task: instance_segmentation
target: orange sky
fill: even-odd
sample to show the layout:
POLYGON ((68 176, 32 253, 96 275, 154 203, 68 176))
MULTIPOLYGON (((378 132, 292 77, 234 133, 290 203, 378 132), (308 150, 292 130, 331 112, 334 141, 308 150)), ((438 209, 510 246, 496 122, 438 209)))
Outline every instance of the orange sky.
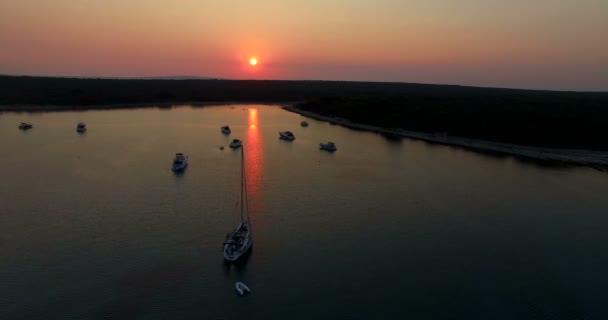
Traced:
POLYGON ((545 0, 529 1, 463 0, 459 1, 355 0, 210 1, 192 0, 169 1, 163 0, 0 0, 0 74, 99 76, 146 76, 191 75, 246 79, 311 79, 397 81, 576 90, 608 90, 608 0, 545 0), (256 56, 260 62, 255 68, 248 65, 250 56, 256 56))

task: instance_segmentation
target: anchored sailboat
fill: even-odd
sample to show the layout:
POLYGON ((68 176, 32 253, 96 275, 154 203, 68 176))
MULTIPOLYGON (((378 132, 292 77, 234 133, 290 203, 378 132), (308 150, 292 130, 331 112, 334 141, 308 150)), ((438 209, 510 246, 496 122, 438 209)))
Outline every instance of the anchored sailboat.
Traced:
POLYGON ((236 228, 231 233, 227 235, 227 239, 225 243, 223 252, 225 260, 232 262, 237 260, 250 249, 253 241, 251 225, 248 212, 247 189, 244 160, 244 151, 242 147, 241 152, 242 156, 241 167, 241 188, 240 211, 240 222, 236 228))

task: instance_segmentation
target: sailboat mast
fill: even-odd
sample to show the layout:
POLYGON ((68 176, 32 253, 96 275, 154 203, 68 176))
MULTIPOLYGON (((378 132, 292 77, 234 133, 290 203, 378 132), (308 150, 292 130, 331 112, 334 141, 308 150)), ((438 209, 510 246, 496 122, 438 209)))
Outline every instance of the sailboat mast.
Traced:
POLYGON ((240 218, 242 224, 243 221, 243 216, 244 206, 245 204, 243 200, 244 194, 244 180, 245 176, 244 169, 244 147, 241 147, 241 154, 242 158, 241 165, 241 199, 240 204, 241 202, 240 218))

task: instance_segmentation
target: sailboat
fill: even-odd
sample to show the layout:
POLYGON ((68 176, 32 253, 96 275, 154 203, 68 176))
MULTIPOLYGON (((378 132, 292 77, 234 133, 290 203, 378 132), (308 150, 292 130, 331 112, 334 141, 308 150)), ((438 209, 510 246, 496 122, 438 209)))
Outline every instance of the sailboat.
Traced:
POLYGON ((244 151, 242 147, 241 152, 242 156, 241 167, 241 187, 240 210, 240 222, 234 230, 229 235, 228 233, 226 241, 224 244, 223 254, 226 261, 232 262, 237 260, 247 252, 251 247, 253 242, 251 224, 249 217, 248 210, 247 189, 244 160, 244 151))

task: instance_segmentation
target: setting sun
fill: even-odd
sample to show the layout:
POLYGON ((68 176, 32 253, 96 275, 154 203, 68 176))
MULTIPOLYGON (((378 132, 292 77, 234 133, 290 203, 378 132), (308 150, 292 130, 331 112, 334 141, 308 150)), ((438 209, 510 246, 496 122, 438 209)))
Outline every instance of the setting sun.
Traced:
POLYGON ((257 59, 258 58, 253 57, 251 58, 250 58, 249 62, 251 66, 256 66, 258 62, 257 59))

